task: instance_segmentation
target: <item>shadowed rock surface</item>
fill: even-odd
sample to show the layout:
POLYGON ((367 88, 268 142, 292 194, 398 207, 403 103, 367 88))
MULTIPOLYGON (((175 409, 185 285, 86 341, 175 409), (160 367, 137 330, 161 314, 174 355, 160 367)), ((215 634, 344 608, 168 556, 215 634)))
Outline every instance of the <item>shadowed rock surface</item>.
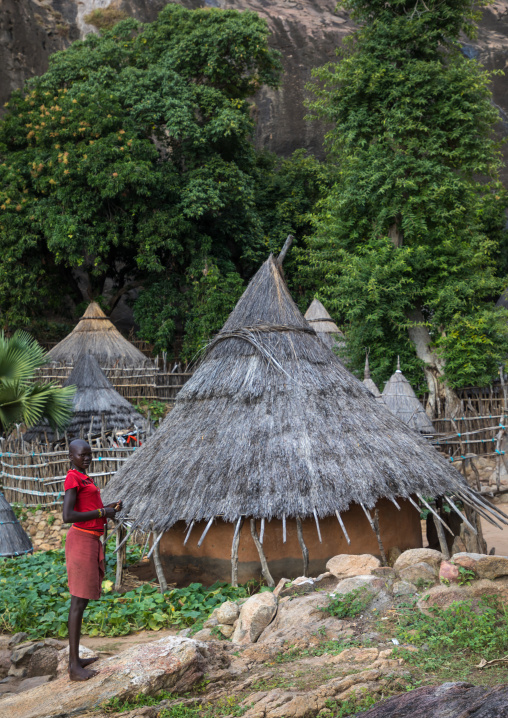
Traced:
POLYGON ((487 689, 480 686, 474 686, 468 683, 457 682, 431 687, 424 687, 392 698, 375 706, 370 710, 357 714, 359 718, 413 718, 417 716, 432 716, 432 718, 508 718, 508 686, 498 686, 487 689))
MULTIPOLYGON (((287 156, 301 146, 322 157, 323 125, 303 121, 306 111, 302 104, 306 96, 305 85, 310 80, 311 69, 333 59, 337 47, 354 26, 345 10, 334 11, 337 0, 184 0, 180 3, 187 8, 214 7, 256 11, 266 19, 272 33, 270 44, 281 52, 284 69, 283 83, 279 90, 262 90, 256 100, 258 125, 256 131, 256 145, 287 156)), ((85 23, 84 18, 94 9, 109 6, 108 0, 48 0, 44 5, 36 0, 0 0, 0 64, 3 69, 0 79, 0 108, 13 90, 20 87, 26 79, 46 71, 50 54, 69 45, 72 41, 95 29, 85 23)), ((464 41, 464 52, 469 56, 478 58, 488 70, 504 69, 508 58, 508 0, 498 0, 484 9, 477 42, 464 41)), ((152 22, 168 0, 119 0, 114 6, 144 22, 152 22)), ((501 114, 498 132, 500 136, 508 135, 508 75, 492 78, 494 101, 501 114)), ((505 169, 504 180, 508 184, 508 173, 505 169)), ((508 148, 504 147, 505 157, 508 157, 508 148)))

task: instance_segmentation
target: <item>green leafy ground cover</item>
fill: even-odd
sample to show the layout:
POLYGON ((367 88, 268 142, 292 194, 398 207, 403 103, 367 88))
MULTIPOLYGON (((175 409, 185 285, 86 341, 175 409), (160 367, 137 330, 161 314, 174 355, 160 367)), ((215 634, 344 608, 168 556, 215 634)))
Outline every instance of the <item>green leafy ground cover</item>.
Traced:
MULTIPOLYGON (((198 623, 205 619, 214 608, 226 600, 249 596, 249 587, 234 588, 227 584, 217 583, 207 589, 197 582, 183 589, 172 589, 161 596, 156 585, 146 583, 123 594, 112 591, 115 568, 115 555, 110 551, 106 556, 106 572, 102 598, 98 601, 91 602, 84 614, 83 634, 93 636, 119 636, 143 629, 156 630, 173 625, 181 627, 198 623)), ((33 638, 67 635, 67 620, 70 603, 65 564, 64 549, 19 558, 0 561, 0 632, 26 631, 33 638)), ((138 547, 128 547, 128 563, 138 560, 140 551, 138 547)))

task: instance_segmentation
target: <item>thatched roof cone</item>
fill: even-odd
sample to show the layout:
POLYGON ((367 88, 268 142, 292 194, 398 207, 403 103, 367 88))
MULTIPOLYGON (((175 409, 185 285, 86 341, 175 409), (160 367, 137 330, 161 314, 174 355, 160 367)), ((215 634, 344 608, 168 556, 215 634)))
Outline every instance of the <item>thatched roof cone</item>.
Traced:
POLYGON ((364 384, 378 401, 380 403, 384 403, 382 395, 374 381, 371 379, 368 355, 366 355, 365 364, 363 384, 364 384))
MULTIPOLYGON (((90 429, 91 422, 93 416, 92 435, 101 432, 102 427, 106 431, 114 429, 127 429, 134 427, 145 430, 148 426, 148 421, 136 411, 130 402, 119 394, 113 387, 104 374, 95 358, 90 354, 83 354, 77 361, 70 375, 63 386, 76 385, 76 392, 73 398, 73 416, 66 430, 68 438, 74 438, 79 437, 81 433, 86 437, 90 429)), ((33 440, 37 436, 44 440, 44 432, 50 441, 54 440, 54 433, 46 422, 27 431, 24 436, 25 441, 33 440)))
POLYGON ((26 554, 34 550, 30 539, 18 521, 11 506, 7 501, 2 493, 0 493, 0 557, 13 557, 26 554))
POLYGON ((424 439, 379 405, 365 386, 351 374, 312 331, 293 300, 272 255, 255 275, 219 334, 213 340, 203 361, 178 395, 175 406, 154 435, 121 467, 105 488, 105 503, 121 495, 125 504, 120 518, 129 516, 141 530, 167 531, 177 520, 200 521, 220 517, 230 523, 242 516, 268 519, 335 515, 336 511, 346 511, 353 502, 372 508, 380 498, 410 497, 418 492, 434 497, 466 486, 462 475, 424 439))
POLYGON ((398 360, 397 369, 386 384, 382 393, 382 397, 386 405, 395 416, 412 428, 424 434, 434 434, 434 429, 433 424, 426 413, 424 408, 417 397, 409 382, 400 370, 400 360, 398 360))
POLYGON ((343 348, 346 344, 344 335, 333 320, 323 305, 319 300, 314 299, 308 308, 304 316, 314 330, 327 347, 331 349, 336 346, 343 348))
POLYGON ((121 334, 96 302, 91 302, 85 312, 72 332, 48 352, 48 360, 61 363, 74 364, 83 353, 90 353, 95 357, 102 368, 110 368, 115 366, 138 367, 146 366, 151 364, 144 354, 126 339, 121 334))

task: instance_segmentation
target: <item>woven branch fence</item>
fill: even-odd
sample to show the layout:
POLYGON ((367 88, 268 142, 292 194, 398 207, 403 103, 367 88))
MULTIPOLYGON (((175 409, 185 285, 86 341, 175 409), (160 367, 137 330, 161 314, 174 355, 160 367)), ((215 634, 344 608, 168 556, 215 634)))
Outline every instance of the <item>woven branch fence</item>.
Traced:
MULTIPOLYGON (((49 507, 63 502, 64 484, 65 477, 70 467, 68 444, 65 437, 52 446, 38 442, 27 443, 22 440, 20 433, 8 439, 0 439, 0 484, 9 503, 21 503, 27 506, 36 506, 49 507)), ((146 434, 139 431, 127 433, 114 430, 86 438, 92 449, 92 461, 89 472, 100 488, 104 487, 111 477, 132 454, 146 439, 146 434)))
MULTIPOLYGON (((192 376, 192 372, 174 371, 168 371, 164 366, 160 369, 149 367, 134 368, 117 366, 103 369, 105 374, 117 392, 132 403, 143 400, 148 401, 156 400, 170 403, 174 403, 178 393, 187 380, 192 376)), ((71 364, 60 364, 52 363, 42 368, 37 375, 37 380, 44 382, 56 381, 60 385, 68 378, 73 368, 71 364)))

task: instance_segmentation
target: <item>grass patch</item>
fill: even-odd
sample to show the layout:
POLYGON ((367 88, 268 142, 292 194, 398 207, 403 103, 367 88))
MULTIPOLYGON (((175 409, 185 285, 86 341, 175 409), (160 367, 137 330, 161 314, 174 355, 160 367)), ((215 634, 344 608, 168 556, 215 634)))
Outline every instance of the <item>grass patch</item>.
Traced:
MULTIPOLYGON (((181 627, 204 621, 213 609, 225 601, 246 597, 257 588, 253 585, 241 586, 236 589, 225 583, 217 583, 207 589, 197 582, 183 589, 171 589, 161 596, 156 585, 144 584, 123 594, 112 591, 117 559, 110 550, 106 555, 106 573, 101 600, 90 602, 84 614, 83 634, 93 636, 122 636, 141 629, 158 630, 171 625, 181 627)), ((70 595, 68 590, 64 550, 54 550, 12 559, 0 560, 0 632, 11 632, 26 631, 32 639, 49 636, 67 637, 67 620, 70 603, 70 595)), ((132 563, 139 559, 140 548, 129 546, 127 550, 127 562, 132 563)))
POLYGON ((346 594, 340 594, 336 596, 331 593, 328 606, 320 609, 337 618, 353 618, 362 614, 373 599, 373 594, 368 588, 364 587, 353 590, 346 594))
POLYGON ((413 603, 400 606, 390 622, 378 622, 378 629, 396 636, 400 642, 418 647, 419 651, 411 651, 402 646, 394 649, 394 657, 402 657, 408 666, 417 669, 419 675, 425 674, 428 681, 471 680, 475 683, 491 685, 506 680, 506 667, 497 667, 481 670, 475 668, 481 658, 490 659, 506 655, 508 651, 508 609, 498 597, 488 596, 481 598, 477 609, 473 610, 472 601, 456 602, 446 609, 430 608, 429 615, 422 614, 413 603))

